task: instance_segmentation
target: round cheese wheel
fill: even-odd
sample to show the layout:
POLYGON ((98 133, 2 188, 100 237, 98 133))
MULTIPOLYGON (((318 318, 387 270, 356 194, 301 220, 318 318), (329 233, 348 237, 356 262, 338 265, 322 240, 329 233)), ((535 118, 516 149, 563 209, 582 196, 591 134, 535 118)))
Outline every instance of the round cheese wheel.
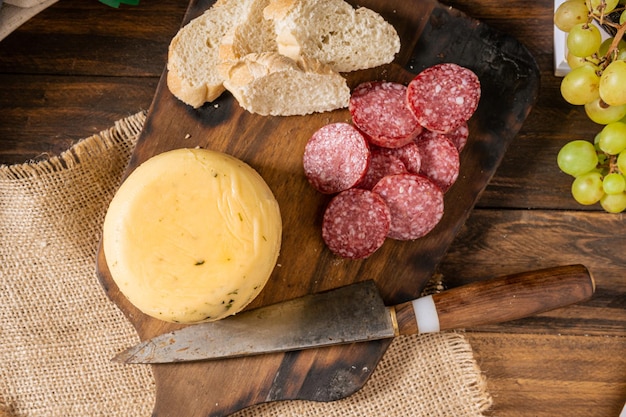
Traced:
POLYGON ((282 225, 278 204, 271 190, 261 176, 247 164, 227 154, 203 149, 178 149, 154 156, 135 169, 123 183, 114 197, 106 214, 103 231, 103 249, 112 278, 129 301, 145 314, 168 322, 187 323, 214 321, 239 312, 259 294, 273 271, 280 250, 282 225))

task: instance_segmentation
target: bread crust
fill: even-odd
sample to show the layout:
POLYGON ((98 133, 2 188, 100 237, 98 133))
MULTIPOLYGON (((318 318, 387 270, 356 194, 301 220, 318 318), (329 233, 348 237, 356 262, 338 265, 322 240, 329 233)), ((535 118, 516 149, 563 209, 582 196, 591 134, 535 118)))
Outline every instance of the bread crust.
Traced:
POLYGON ((168 71, 166 77, 167 86, 171 93, 178 99, 194 108, 198 108, 207 102, 211 102, 218 98, 225 90, 224 84, 214 85, 190 86, 189 84, 184 82, 176 71, 168 71))
POLYGON ((218 49, 227 31, 238 24, 255 0, 218 0, 212 7, 180 29, 170 43, 168 50, 167 76, 166 80, 168 88, 175 97, 194 108, 201 107, 204 103, 213 101, 221 95, 225 90, 222 79, 218 72, 219 54, 218 49))

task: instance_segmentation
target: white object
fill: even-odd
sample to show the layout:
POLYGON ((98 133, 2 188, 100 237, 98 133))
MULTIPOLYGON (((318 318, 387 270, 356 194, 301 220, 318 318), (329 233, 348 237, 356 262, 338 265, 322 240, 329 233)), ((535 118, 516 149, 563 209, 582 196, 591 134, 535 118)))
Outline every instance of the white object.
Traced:
MULTIPOLYGON (((553 23, 554 37, 554 74, 561 77, 566 75, 571 70, 566 59, 567 54, 566 33, 558 29, 553 23)), ((564 0, 554 0, 554 13, 560 5, 566 1, 564 0)))
POLYGON ((437 310, 432 295, 419 298, 412 301, 414 311, 416 318, 419 334, 440 332, 440 325, 437 310))

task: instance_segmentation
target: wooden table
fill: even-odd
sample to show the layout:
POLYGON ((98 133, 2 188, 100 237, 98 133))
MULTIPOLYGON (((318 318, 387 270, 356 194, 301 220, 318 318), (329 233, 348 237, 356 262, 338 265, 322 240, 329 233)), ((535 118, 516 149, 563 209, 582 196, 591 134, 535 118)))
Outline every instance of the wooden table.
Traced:
MULTIPOLYGON (((478 362, 485 374, 495 403, 489 415, 504 417, 513 416, 552 417, 556 416, 617 417, 626 399, 626 226, 624 214, 608 215, 595 206, 582 207, 569 196, 570 179, 559 171, 555 161, 557 152, 569 139, 591 139, 600 129, 587 119, 582 109, 567 104, 559 95, 560 78, 553 76, 552 0, 523 1, 453 0, 444 2, 516 38, 532 52, 541 70, 541 89, 537 103, 440 267, 448 287, 507 273, 571 263, 584 263, 594 273, 598 287, 594 298, 584 303, 508 324, 466 330, 478 362)), ((181 24, 188 2, 171 0, 142 1, 139 6, 112 9, 94 0, 61 0, 23 25, 0 43, 0 165, 44 159, 62 152, 78 140, 111 126, 117 120, 149 107, 166 61, 168 43, 181 24)))

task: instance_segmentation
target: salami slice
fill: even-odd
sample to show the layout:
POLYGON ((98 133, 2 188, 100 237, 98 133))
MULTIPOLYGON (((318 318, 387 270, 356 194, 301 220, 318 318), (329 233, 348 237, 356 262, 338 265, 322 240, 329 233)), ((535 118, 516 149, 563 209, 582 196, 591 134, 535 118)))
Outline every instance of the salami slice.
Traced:
POLYGON ((349 103, 349 109, 354 125, 361 130, 371 143, 381 147, 394 148, 400 147, 412 141, 420 132, 422 128, 418 121, 409 108, 406 101, 407 89, 403 84, 381 81, 363 83, 356 87, 351 96, 349 103))
POLYGON ((391 220, 391 214, 389 208, 381 196, 368 190, 354 188, 337 194, 330 202, 324 214, 322 228, 322 238, 330 250, 338 256, 351 259, 360 259, 367 258, 382 246, 389 231, 391 220))
POLYGON ((391 153, 385 148, 372 148, 370 164, 367 172, 365 176, 358 186, 360 188, 371 190, 379 180, 388 175, 403 173, 408 172, 406 166, 400 158, 391 153))
POLYGON ((458 150, 453 143, 442 134, 428 132, 421 135, 417 140, 417 144, 419 148, 422 160, 421 167, 421 173, 430 179, 441 188, 444 193, 451 187, 458 178, 460 167, 460 159, 458 150))
POLYGON ((421 158, 419 149, 415 141, 413 141, 399 148, 377 148, 383 152, 394 156, 400 159, 405 166, 408 172, 416 174, 420 172, 421 162, 421 158))
POLYGON ((427 178, 416 174, 398 174, 385 177, 378 182, 372 191, 379 194, 388 205, 391 213, 391 225, 387 237, 398 240, 413 240, 424 236, 432 230, 439 222, 443 216, 444 206, 443 193, 440 188, 427 178))
POLYGON ((469 128, 467 122, 464 122, 458 127, 452 131, 445 134, 445 135, 455 146, 460 153, 466 145, 469 135, 469 128))
POLYGON ((306 144, 303 157, 303 166, 306 177, 312 186, 322 193, 329 194, 337 193, 355 186, 365 175, 369 166, 370 156, 369 146, 363 135, 353 126, 347 123, 340 122, 326 125, 315 132, 306 144))
POLYGON ((407 103, 422 126, 435 132, 444 133, 452 131, 470 118, 477 108, 481 93, 479 78, 471 70, 452 63, 444 63, 427 68, 417 75, 409 84, 407 88, 407 103))

